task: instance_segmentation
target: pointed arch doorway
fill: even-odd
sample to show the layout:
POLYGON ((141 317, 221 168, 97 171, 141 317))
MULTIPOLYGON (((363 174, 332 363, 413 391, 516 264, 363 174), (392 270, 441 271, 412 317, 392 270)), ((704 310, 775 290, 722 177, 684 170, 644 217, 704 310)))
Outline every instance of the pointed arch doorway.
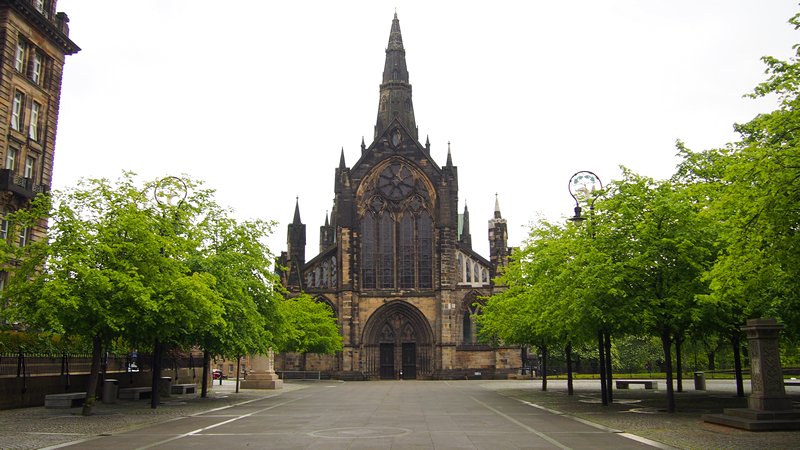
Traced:
POLYGON ((365 353, 367 376, 372 379, 407 379, 430 378, 433 368, 433 334, 429 323, 422 313, 414 306, 402 300, 396 300, 382 306, 371 315, 364 329, 363 338, 365 353))

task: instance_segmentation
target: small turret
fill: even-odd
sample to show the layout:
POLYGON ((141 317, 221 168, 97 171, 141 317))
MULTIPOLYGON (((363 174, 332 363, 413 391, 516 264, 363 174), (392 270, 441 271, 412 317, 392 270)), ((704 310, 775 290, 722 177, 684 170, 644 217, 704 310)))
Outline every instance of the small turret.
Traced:
POLYGON ((331 245, 335 242, 334 233, 334 227, 330 225, 328 212, 326 210, 325 220, 325 224, 320 227, 319 252, 321 253, 331 245))
POLYGON ((510 253, 508 246, 508 242, 507 221, 501 215, 498 196, 496 195, 494 217, 489 220, 489 228, 488 233, 490 249, 490 261, 492 265, 492 278, 498 276, 499 268, 507 266, 510 253))
POLYGON ((299 196, 296 200, 296 206, 292 223, 288 225, 287 240, 287 252, 290 259, 296 262, 301 266, 305 263, 306 230, 306 226, 301 221, 299 209, 299 196))
POLYGON ((459 242, 463 245, 471 249, 471 238, 469 220, 469 214, 467 206, 465 201, 464 211, 462 217, 462 224, 459 238, 459 242))

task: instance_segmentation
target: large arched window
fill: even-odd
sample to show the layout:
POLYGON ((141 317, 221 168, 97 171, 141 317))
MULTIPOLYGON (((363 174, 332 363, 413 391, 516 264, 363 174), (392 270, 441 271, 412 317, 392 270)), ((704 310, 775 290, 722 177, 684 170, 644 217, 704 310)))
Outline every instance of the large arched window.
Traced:
POLYGON ((398 160, 384 166, 377 175, 368 179, 369 187, 360 199, 363 206, 363 214, 360 221, 361 235, 361 286, 365 289, 429 289, 433 287, 433 222, 430 210, 432 204, 430 191, 421 180, 423 175, 409 165, 398 160))

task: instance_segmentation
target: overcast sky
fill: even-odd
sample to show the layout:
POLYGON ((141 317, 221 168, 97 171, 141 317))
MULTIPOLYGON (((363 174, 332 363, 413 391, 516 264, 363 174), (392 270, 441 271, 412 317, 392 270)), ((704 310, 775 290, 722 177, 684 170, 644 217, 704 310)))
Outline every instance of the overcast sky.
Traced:
POLYGON ((129 169, 146 178, 187 174, 218 190, 218 201, 233 208, 239 218, 261 218, 280 222, 269 245, 276 254, 285 249, 286 227, 292 216, 297 195, 308 236, 307 260, 318 253, 318 230, 333 202, 334 173, 342 147, 349 167, 359 159, 362 135, 369 146, 374 134, 380 84, 392 17, 396 9, 400 21, 421 142, 430 137, 432 157, 443 166, 450 141, 452 158, 459 171, 459 208, 469 205, 473 246, 488 257, 487 226, 498 193, 503 216, 508 219, 510 245, 520 245, 531 222, 542 216, 555 221, 572 214, 573 202, 566 187, 572 173, 592 169, 605 183, 620 176, 619 165, 656 178, 670 177, 676 164, 675 140, 681 139, 694 151, 721 146, 738 138, 731 125, 775 108, 775 99, 757 101, 741 97, 765 78, 761 55, 788 58, 800 36, 787 21, 798 9, 796 0, 744 0, 494 1, 284 1, 138 0, 134 2, 90 0, 58 0, 58 9, 70 15, 71 38, 83 49, 66 60, 56 147, 54 189, 72 185, 81 177, 115 177, 129 169))

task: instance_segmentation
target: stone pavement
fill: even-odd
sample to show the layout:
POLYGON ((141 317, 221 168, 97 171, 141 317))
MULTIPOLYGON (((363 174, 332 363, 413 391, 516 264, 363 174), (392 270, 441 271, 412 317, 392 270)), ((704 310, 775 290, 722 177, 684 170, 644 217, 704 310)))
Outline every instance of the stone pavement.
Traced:
MULTIPOLYGON (((707 380, 708 392, 688 390, 677 394, 677 414, 664 413, 665 392, 644 389, 614 390, 615 404, 605 407, 599 404, 599 384, 595 381, 577 381, 575 396, 566 395, 565 381, 550 381, 547 393, 540 390, 540 381, 395 381, 345 383, 333 381, 287 383, 281 391, 244 390, 234 393, 232 380, 214 385, 209 398, 202 399, 195 395, 167 397, 156 410, 149 409, 149 401, 127 401, 112 405, 99 404, 93 417, 81 417, 79 409, 57 410, 40 407, 0 411, 0 449, 60 448, 66 446, 77 449, 174 448, 477 448, 648 448, 648 444, 662 448, 799 448, 800 432, 753 433, 701 422, 701 414, 744 405, 747 400, 735 397, 732 381, 707 380)), ((800 387, 787 389, 800 408, 800 387)))

